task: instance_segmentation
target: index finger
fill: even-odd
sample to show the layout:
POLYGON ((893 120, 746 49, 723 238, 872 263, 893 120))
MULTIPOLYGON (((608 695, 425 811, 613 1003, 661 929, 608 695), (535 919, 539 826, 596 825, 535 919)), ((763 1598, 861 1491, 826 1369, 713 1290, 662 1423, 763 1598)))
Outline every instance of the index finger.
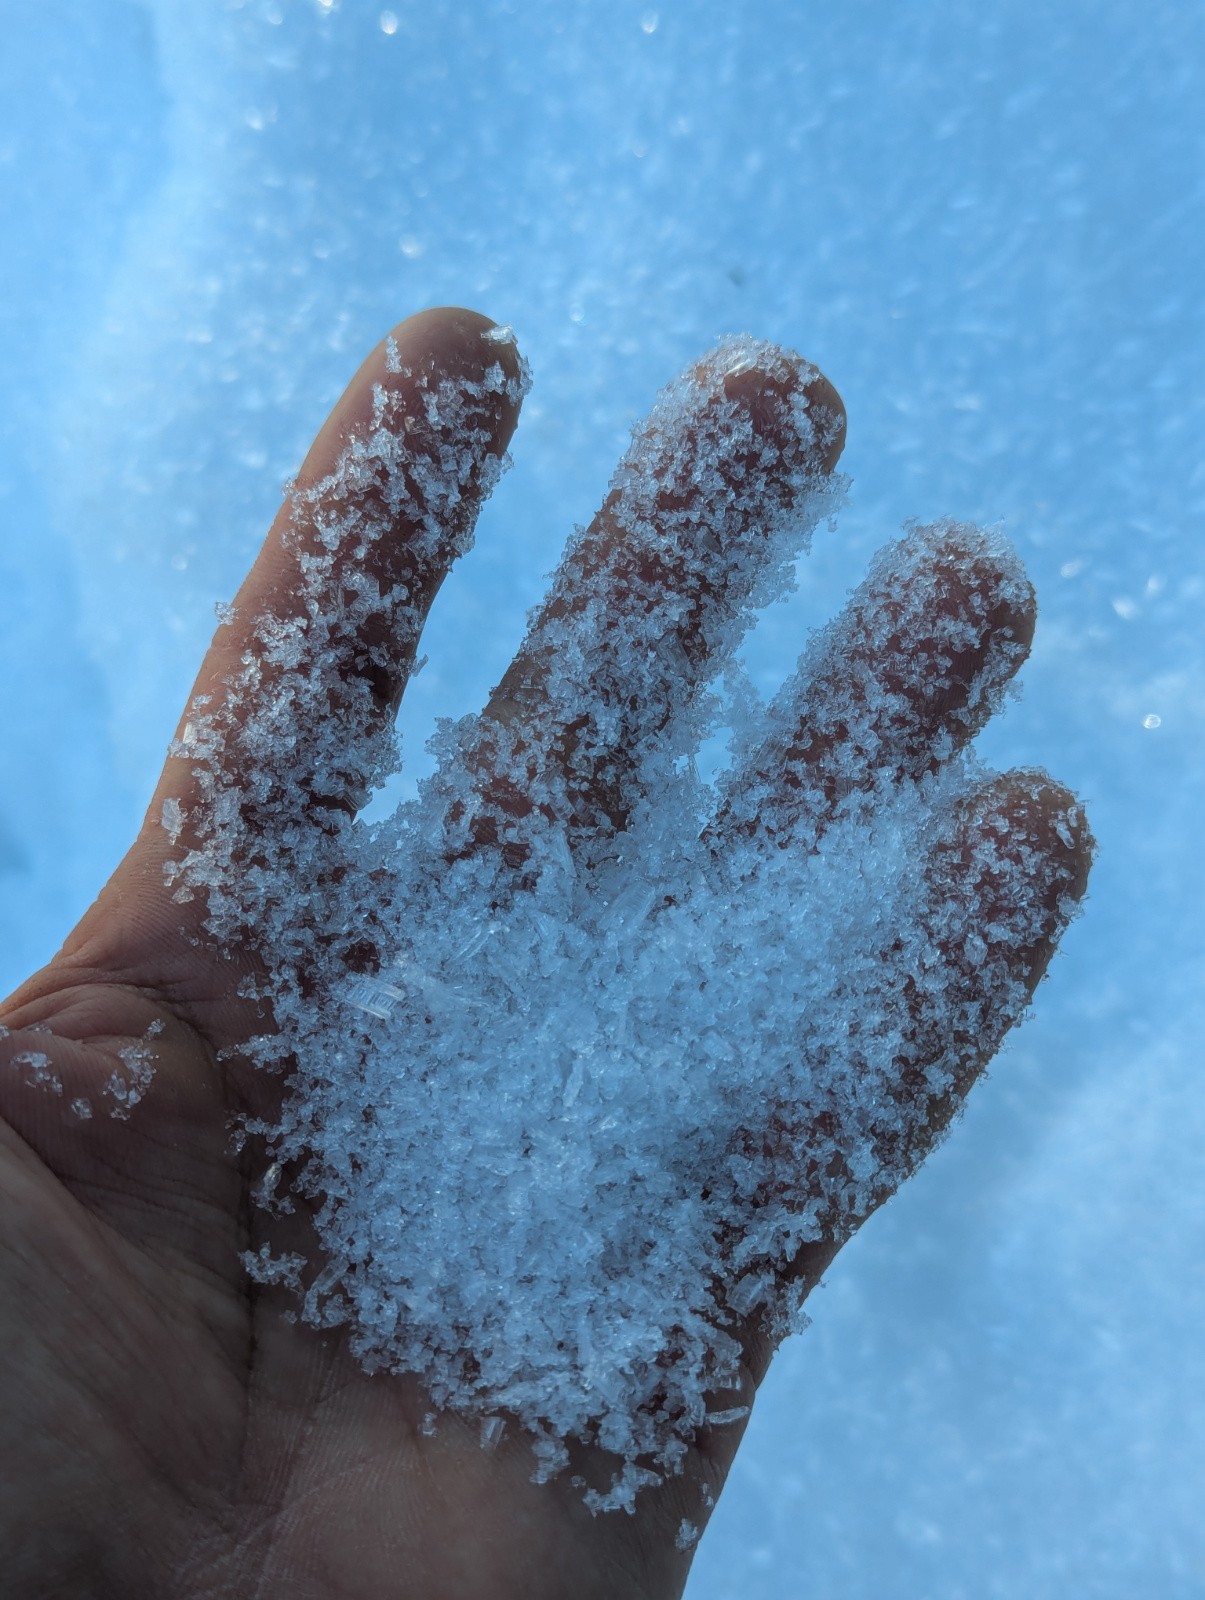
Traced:
POLYGON ((413 663, 429 608, 454 560, 470 546, 477 512, 499 476, 506 447, 516 425, 525 375, 510 334, 475 312, 448 309, 424 312, 399 325, 367 358, 320 432, 202 666, 164 780, 184 812, 194 797, 191 738, 202 721, 238 750, 245 799, 265 804, 283 783, 296 816, 312 805, 354 807, 375 774, 374 738, 387 731, 413 663))
MULTIPOLYGON (((430 605, 455 558, 469 546, 477 512, 501 472, 527 375, 509 331, 470 311, 443 309, 424 312, 400 324, 368 357, 321 429, 204 661, 137 841, 68 944, 81 960, 189 995, 235 984, 227 975, 210 973, 195 951, 195 930, 236 869, 240 882, 237 921, 249 931, 286 880, 295 886, 295 917, 320 916, 329 872, 321 842, 355 807, 393 758, 392 714, 407 678, 430 605)), ((239 960, 254 962, 250 936, 239 960)), ((240 1026, 223 1022, 217 1032, 240 1034, 240 1026)))

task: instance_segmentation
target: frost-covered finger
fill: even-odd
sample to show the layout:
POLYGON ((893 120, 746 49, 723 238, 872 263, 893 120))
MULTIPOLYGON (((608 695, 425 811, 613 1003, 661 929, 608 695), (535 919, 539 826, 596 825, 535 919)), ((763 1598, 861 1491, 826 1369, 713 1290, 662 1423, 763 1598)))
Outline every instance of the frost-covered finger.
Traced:
POLYGON ((720 842, 726 832, 761 833, 784 847, 807 848, 841 807, 885 784, 919 778, 966 745, 998 707, 1007 684, 1029 653, 1036 611, 1033 590, 1011 546, 1002 535, 947 521, 911 530, 905 538, 879 552, 868 575, 839 617, 819 632, 769 710, 767 733, 730 778, 714 834, 720 842))
POLYGON ((891 957, 906 986, 913 1023, 909 1050, 888 1093, 900 1119, 883 1126, 881 1156, 895 1184, 914 1169, 938 1140, 1009 1031, 1021 1019, 1086 888, 1095 844, 1079 799, 1041 772, 1019 770, 989 780, 958 811, 952 826, 931 852, 919 936, 894 948, 891 957))
POLYGON ((495 844, 524 860, 541 817, 567 827, 571 847, 624 828, 639 794, 649 792, 655 770, 698 741, 697 693, 739 641, 754 608, 788 585, 789 568, 818 520, 833 510, 840 491, 831 474, 844 438, 844 408, 828 381, 798 356, 760 341, 731 338, 663 391, 618 468, 596 519, 572 540, 524 643, 482 717, 461 738, 461 794, 450 784, 450 810, 462 850, 495 844))
POLYGON ((431 602, 454 560, 469 547, 478 509, 499 476, 526 380, 513 340, 482 316, 466 311, 431 311, 403 322, 368 358, 316 440, 244 585, 224 615, 179 733, 165 783, 184 820, 214 772, 237 773, 243 813, 291 822, 310 805, 355 806, 390 755, 390 726, 431 602))
POLYGON ((734 1219, 731 1255, 740 1268, 727 1294, 743 1338, 755 1347, 767 1327, 787 1328, 797 1299, 813 1285, 842 1242, 915 1171, 946 1130, 1009 1030, 1020 1020, 1085 889, 1094 846, 1083 809, 1074 796, 1039 772, 1017 772, 991 779, 959 797, 928 849, 928 857, 911 913, 891 918, 892 941, 858 971, 852 966, 802 1026, 799 1066, 769 1106, 762 1127, 741 1127, 728 1163, 757 1222, 744 1242, 734 1219), (784 1238, 791 1237, 790 1217, 809 1219, 802 1244, 776 1263, 764 1247, 764 1212, 780 1211, 784 1238), (828 1007, 841 1024, 836 1031, 815 1026, 828 1007))
POLYGON ((391 711, 410 665, 431 601, 454 559, 468 547, 479 506, 500 472, 527 378, 510 335, 474 313, 439 310, 407 321, 371 355, 319 436, 201 671, 131 865, 144 876, 166 882, 177 905, 199 900, 209 931, 253 959, 271 948, 274 962, 313 970, 317 948, 357 968, 375 959, 376 918, 357 909, 340 842, 359 803, 398 765, 391 711))

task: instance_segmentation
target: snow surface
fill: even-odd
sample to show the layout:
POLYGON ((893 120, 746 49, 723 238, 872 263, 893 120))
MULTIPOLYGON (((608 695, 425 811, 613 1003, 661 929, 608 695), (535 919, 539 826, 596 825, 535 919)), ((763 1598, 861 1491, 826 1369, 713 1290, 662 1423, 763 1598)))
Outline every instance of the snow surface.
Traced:
POLYGON ((1205 1581, 1196 1492, 1205 1462, 1202 1392, 1201 981, 1202 520, 1201 76, 1205 22, 1195 8, 1071 3, 1041 17, 1015 0, 925 7, 768 4, 749 19, 708 3, 653 10, 616 4, 396 8, 390 34, 376 5, 46 3, 11 6, 0 63, 0 182, 7 228, 0 307, 0 581, 11 605, 0 649, 7 684, 0 814, 0 960, 11 981, 48 954, 131 836, 221 597, 232 595, 305 445, 361 353, 400 315, 429 302, 473 303, 514 327, 539 380, 477 550, 442 595, 402 728, 413 779, 433 720, 480 704, 502 673, 569 525, 599 499, 628 429, 661 381, 734 325, 803 349, 831 375, 849 407, 852 493, 837 535, 820 534, 799 595, 770 611, 744 652, 752 682, 769 693, 791 668, 806 627, 831 615, 888 533, 906 517, 1004 521, 1042 606, 1023 702, 984 734, 993 765, 1043 763, 1086 798, 1101 848, 1087 916, 1070 932, 1036 1016, 976 1093, 958 1135, 844 1253, 808 1306, 816 1325, 781 1356, 690 1579, 692 1600, 790 1595, 1197 1596, 1205 1581))

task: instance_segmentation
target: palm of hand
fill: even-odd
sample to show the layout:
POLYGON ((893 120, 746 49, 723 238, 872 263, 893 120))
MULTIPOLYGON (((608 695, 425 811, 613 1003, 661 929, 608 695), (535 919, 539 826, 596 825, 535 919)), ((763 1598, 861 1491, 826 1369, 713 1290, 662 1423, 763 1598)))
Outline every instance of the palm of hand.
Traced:
MULTIPOLYGON (((675 1539, 682 1522, 703 1523, 735 1450, 739 1429, 698 1433, 681 1476, 639 1498, 636 1515, 592 1517, 565 1479, 533 1487, 528 1452, 514 1432, 487 1454, 474 1426, 450 1416, 431 1437, 421 1427, 430 1403, 416 1381, 364 1375, 342 1338, 295 1325, 284 1291, 249 1283, 240 1261, 263 1227, 249 1203, 254 1157, 231 1152, 230 1117, 265 1113, 269 1087, 225 1054, 265 1026, 248 984, 260 971, 254 947, 222 956, 201 935, 205 900, 173 901, 163 874, 175 852, 161 824, 163 800, 189 796, 187 762, 170 762, 138 843, 58 958, 5 1007, 3 1101, 6 1459, 23 1464, 7 1483, 3 1538, 10 1593, 70 1595, 674 1595, 690 1561, 675 1539), (72 1113, 76 1100, 104 1110, 104 1084, 123 1075, 151 1034, 155 1085, 127 1121, 72 1113), (29 1089, 30 1074, 61 1085, 57 1093, 29 1089)), ((918 545, 912 572, 879 572, 810 660, 796 710, 750 759, 717 824, 735 839, 755 829, 806 850, 858 787, 915 782, 974 732, 1024 652, 1032 619, 1013 577, 954 529, 918 545), (865 702, 885 686, 890 710, 854 726, 839 681, 865 702)), ((461 853, 491 851, 521 877, 541 815, 558 810, 576 849, 622 828, 640 783, 639 750, 659 737, 682 677, 704 678, 712 615, 732 608, 718 564, 694 578, 635 553, 621 505, 612 500, 571 558, 629 634, 639 627, 639 588, 691 583, 673 673, 644 682, 619 727, 574 720, 548 686, 547 657, 575 616, 574 591, 558 587, 462 759, 478 803, 448 805, 461 853), (499 742, 556 776, 555 801, 534 807, 515 791, 499 742)), ((902 1074, 893 1183, 925 1153, 1039 978, 1087 867, 1088 837, 1071 799, 1044 781, 1018 775, 991 783, 952 822, 932 861, 942 907, 962 906, 962 933, 995 927, 996 962, 963 960, 946 928, 944 982, 963 1002, 954 1071, 935 1087, 924 1068, 950 1048, 918 1009, 913 1058, 902 1074), (1026 923, 1001 931, 1000 860, 977 847, 1012 830, 1007 859, 1025 862, 1026 923)), ((413 656, 419 626, 450 557, 412 539, 400 585, 397 551, 337 551, 323 581, 345 588, 353 560, 370 569, 378 605, 359 615, 347 657, 292 703, 300 729, 325 721, 369 747, 380 738, 413 656)), ((219 704, 249 646, 254 620, 291 614, 296 537, 272 535, 237 604, 249 624, 222 629, 197 688, 219 704)), ((514 394, 496 387, 478 396, 477 445, 442 511, 445 548, 461 538, 515 422, 514 394)), ((414 319, 398 332, 408 371, 480 377, 482 321, 447 312, 414 319)), ((317 441, 301 482, 316 485, 371 415, 371 383, 407 382, 378 351, 317 441)), ((784 414, 803 391, 838 415, 835 396, 804 368, 794 382, 737 373, 725 391, 781 447, 784 414)), ((371 773, 370 759, 343 772, 313 768, 301 780, 306 836, 322 845, 371 773)), ((890 1184, 826 1192, 825 1235, 797 1259, 792 1274, 804 1288, 890 1184)), ((298 775, 268 774, 259 791, 239 826, 267 834, 299 793, 298 775)), ((831 436, 802 443, 793 469, 819 481, 838 453, 831 436)), ((748 1398, 768 1356, 764 1322, 742 1324, 748 1398)), ((799 1143, 787 1106, 769 1128, 741 1130, 753 1144, 799 1143)), ((603 707, 619 699, 597 657, 589 677, 603 707)), ((766 504, 737 504, 742 527, 767 516, 766 504)), ((372 475, 361 488, 365 505, 382 492, 372 475)), ((738 495, 748 459, 729 463, 738 495)))

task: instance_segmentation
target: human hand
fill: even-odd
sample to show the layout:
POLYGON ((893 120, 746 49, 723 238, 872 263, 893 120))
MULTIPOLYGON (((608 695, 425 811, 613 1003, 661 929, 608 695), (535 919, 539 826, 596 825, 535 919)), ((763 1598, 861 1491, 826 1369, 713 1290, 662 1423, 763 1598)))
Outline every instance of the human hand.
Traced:
MULTIPOLYGON (((271 1262, 332 1242, 321 1200, 348 1174, 305 1111, 321 1076, 304 1034, 331 1045, 359 1004, 367 1028, 396 1024, 388 964, 398 934, 399 888, 436 945, 445 901, 422 899, 433 879, 477 890, 484 914, 504 923, 566 855, 575 875, 596 885, 635 841, 647 843, 649 783, 696 803, 678 751, 689 748, 691 704, 728 648, 774 557, 765 529, 826 506, 844 415, 831 388, 801 362, 757 346, 757 359, 700 364, 675 409, 645 428, 643 484, 619 486, 571 549, 548 601, 484 716, 450 739, 420 820, 430 855, 395 875, 396 837, 382 837, 373 870, 348 871, 350 820, 366 790, 389 764, 392 715, 428 608, 491 485, 518 415, 519 369, 513 347, 468 313, 432 312, 404 323, 365 365, 321 433, 228 621, 218 632, 139 839, 60 955, 7 1003, 1 1040, 5 1580, 15 1596, 674 1595, 735 1452, 741 1425, 671 1427, 649 1437, 685 1441, 678 1474, 636 1495, 634 1515, 592 1514, 568 1473, 532 1484, 532 1454, 521 1428, 482 1450, 480 1419, 453 1406, 432 1431, 430 1388, 415 1377, 363 1370, 390 1347, 366 1331, 363 1306, 323 1335, 297 1322, 289 1287, 248 1278, 241 1257, 269 1245, 271 1262), (304 1153, 319 1148, 320 1179, 305 1205, 270 1218, 254 1206, 265 1172, 256 1129, 291 1131, 277 1156, 305 1200, 304 1153), (253 1136, 232 1149, 232 1119, 253 1136)), ((682 904, 720 906, 746 846, 768 859, 830 861, 898 803, 928 819, 906 930, 887 921, 815 1015, 793 1023, 814 1081, 837 1018, 883 1022, 884 1047, 843 1057, 876 1093, 818 1096, 801 1105, 795 1084, 734 1117, 723 1159, 743 1163, 745 1189, 703 1222, 717 1249, 710 1266, 740 1264, 714 1296, 715 1338, 702 1333, 695 1357, 734 1348, 716 1410, 749 1401, 788 1315, 848 1235, 933 1145, 1036 986, 1073 903, 1082 894, 1091 842, 1072 798, 1034 773, 973 780, 946 796, 941 774, 1024 658, 1033 622, 1031 596, 1008 558, 969 529, 916 533, 812 648, 703 828, 696 858, 679 829, 648 881, 701 872, 707 886, 682 904)), ((596 1439, 573 1442, 573 1473, 605 1491, 616 1464, 596 1439)), ((657 1410, 683 1352, 662 1350, 657 1410)), ((908 851, 868 859, 897 874, 908 851)), ((359 1166, 384 1135, 350 1147, 359 1166)), ((673 893, 651 909, 674 922, 673 893)))

